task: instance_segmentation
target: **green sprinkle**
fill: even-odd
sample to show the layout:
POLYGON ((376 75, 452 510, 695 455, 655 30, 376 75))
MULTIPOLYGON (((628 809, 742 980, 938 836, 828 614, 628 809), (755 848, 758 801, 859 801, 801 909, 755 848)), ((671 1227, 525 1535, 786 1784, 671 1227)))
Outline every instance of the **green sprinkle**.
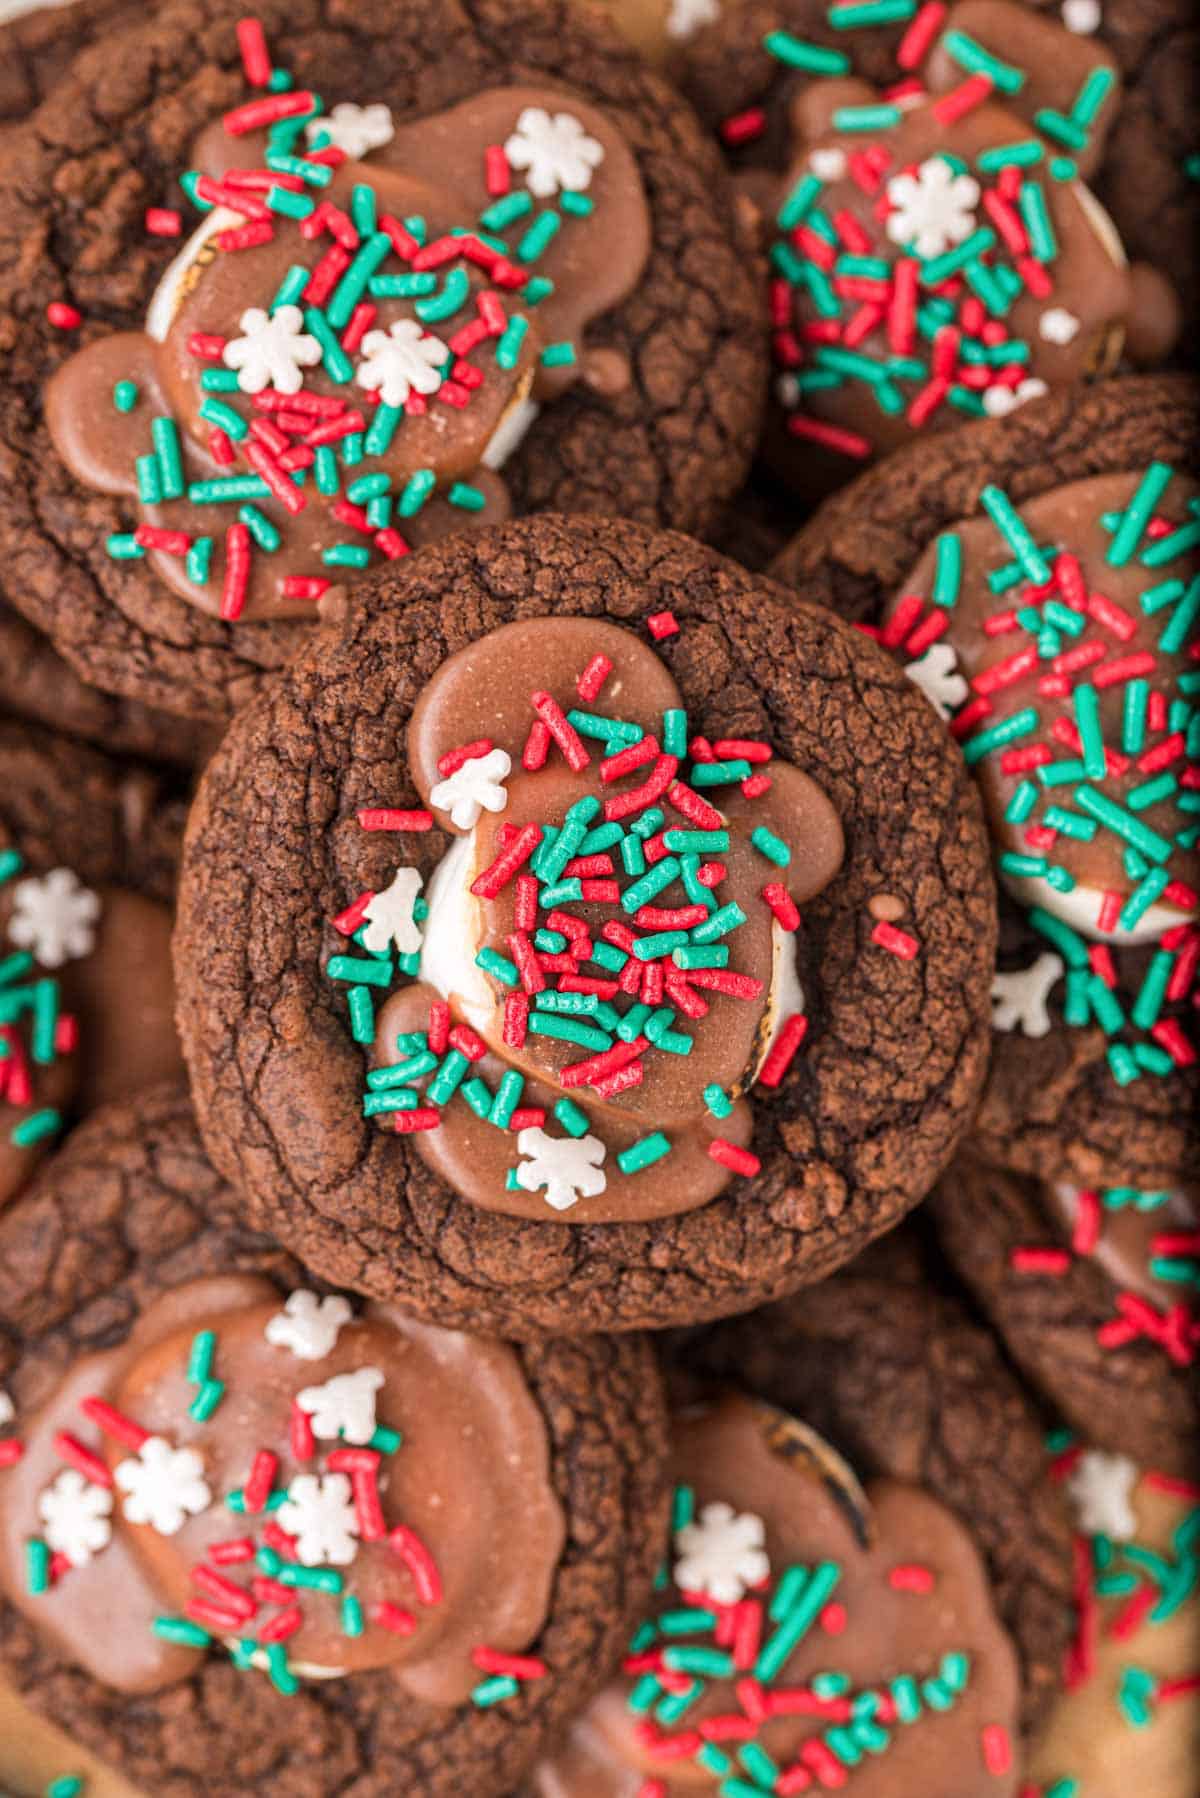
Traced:
POLYGON ((734 1671, 733 1655, 723 1650, 701 1646, 670 1646, 663 1651, 664 1666, 670 1671, 697 1674, 707 1678, 729 1677, 734 1671))
POLYGON ((787 195, 777 214, 777 222, 780 229, 788 233, 801 223, 816 201, 823 189, 823 182, 810 171, 798 180, 787 195))
POLYGON ((105 549, 110 558, 121 561, 140 559, 147 553, 132 534, 117 533, 109 536, 106 540, 105 549))
POLYGON ((135 467, 139 500, 144 504, 153 505, 160 503, 163 497, 161 467, 157 454, 149 453, 137 457, 135 467))
POLYGON ((1159 639, 1159 648, 1166 654, 1179 654, 1184 648, 1192 627, 1200 613, 1200 575, 1192 580, 1183 597, 1176 606, 1168 623, 1159 639))
POLYGON ((572 1018, 535 1011, 528 1019, 529 1033, 568 1042, 596 1052, 603 1052, 612 1046, 609 1034, 572 1018))
POLYGON ((414 308, 417 317, 424 323, 436 323, 450 318, 466 304, 470 290, 469 276, 465 268, 458 266, 451 269, 445 277, 440 292, 429 298, 417 301, 414 308))
POLYGON ((186 491, 189 503, 198 505, 229 503, 270 497, 270 489, 262 478, 256 475, 219 477, 204 481, 191 483, 186 491))
POLYGON ((350 266, 344 274, 326 310, 327 328, 329 334, 344 329, 376 270, 392 251, 391 239, 384 232, 376 232, 359 248, 350 266))
POLYGON ((165 415, 160 415, 151 422, 151 436, 160 470, 162 498, 167 499, 182 498, 184 491, 184 480, 179 435, 173 419, 165 415))
POLYGON ((486 506, 486 495, 478 488, 462 481, 456 481, 451 486, 447 495, 449 504, 463 510, 480 513, 486 506))
POLYGON ((46 1140, 55 1135, 63 1125, 60 1112, 52 1108, 44 1108, 25 1117, 11 1130, 10 1139, 16 1147, 26 1148, 46 1140))
POLYGON ((321 349, 323 366, 330 379, 340 385, 350 381, 353 375, 353 365, 340 343, 325 314, 317 308, 310 307, 305 310, 304 319, 307 332, 316 339, 321 349))
POLYGON ((79 1798, 84 1791, 86 1781, 79 1775, 65 1775, 54 1780, 46 1787, 43 1798, 79 1798))
POLYGON ((504 985, 511 987, 517 986, 519 977, 516 965, 497 951, 486 946, 475 955, 476 965, 504 985))
POLYGON ((472 1689, 471 1698, 474 1705, 479 1708, 488 1708, 518 1695, 520 1691, 519 1681, 508 1675, 495 1675, 479 1683, 472 1689))
POLYGON ((1162 495, 1173 477, 1174 471, 1170 464, 1160 461, 1155 461, 1150 464, 1126 510, 1122 513, 1105 558, 1110 566, 1124 566, 1130 561, 1136 551, 1145 529, 1162 495))
POLYGON ((846 106, 835 109, 832 119, 833 129, 839 132, 865 132, 888 129, 899 124, 904 116, 895 104, 881 103, 856 106, 846 106))
POLYGON ((696 787, 704 787, 733 784, 749 778, 752 772, 750 763, 743 759, 695 763, 691 772, 691 784, 696 787))
POLYGON ((1110 68, 1097 66, 1086 77, 1071 109, 1071 116, 1080 125, 1091 126, 1115 82, 1115 77, 1110 68))
POLYGON ((294 1695, 299 1689, 299 1681, 289 1668, 284 1643, 274 1643, 267 1646, 268 1674, 274 1687, 284 1696, 294 1695))
POLYGON ((308 218, 315 209, 315 202, 311 196, 289 189, 273 186, 267 192, 265 202, 269 210, 281 216, 298 221, 308 218))
POLYGON ((26 1588, 31 1596, 42 1596, 50 1587, 50 1552, 46 1543, 39 1538, 31 1538, 26 1542, 25 1559, 26 1588))
POLYGON ((208 396, 199 408, 200 417, 207 422, 224 431, 232 440, 241 441, 248 435, 249 427, 247 421, 233 408, 224 402, 208 396))
POLYGON ((561 341, 546 346, 541 355, 541 366, 548 368, 554 368, 574 366, 577 360, 574 344, 569 341, 561 341))
POLYGON ((126 378, 118 381, 113 387, 113 402, 116 409, 123 414, 127 414, 133 410, 137 403, 139 392, 138 386, 133 380, 126 378))
POLYGON ((346 1594, 342 1601, 340 1617, 342 1633, 347 1637, 352 1638, 360 1637, 364 1632, 365 1624, 360 1600, 353 1594, 346 1594))
POLYGON ((560 214, 549 207, 541 212, 523 235, 516 247, 516 257, 519 262, 526 264, 534 262, 543 254, 559 231, 562 223, 560 214))
POLYGON ((990 226, 981 226, 960 244, 939 256, 922 262, 920 278, 923 286, 933 287, 978 260, 993 248, 996 242, 996 235, 990 226))
POLYGON ((821 1562, 814 1568, 804 1591, 795 1606, 762 1647, 754 1665, 754 1678, 765 1684, 774 1679, 795 1648, 812 1626, 840 1578, 840 1571, 833 1562, 821 1562))
POLYGON ((994 173, 1007 166, 1029 167, 1035 165, 1042 160, 1044 153, 1043 145, 1035 139, 1026 139, 1005 145, 992 147, 980 153, 976 160, 980 170, 986 173, 994 173))
POLYGON ((787 867, 791 860, 791 850, 785 842, 764 826, 757 826, 751 834, 751 842, 761 855, 778 867, 787 867))
POLYGON ((1074 803, 1110 831, 1135 848, 1152 861, 1162 863, 1168 860, 1173 850, 1172 843, 1104 794, 1087 785, 1081 785, 1073 792, 1074 803))
POLYGON ((342 1574, 330 1567, 307 1567, 294 1563, 281 1561, 273 1576, 283 1585, 295 1589, 320 1591, 327 1594, 339 1595, 343 1592, 344 1582, 342 1574))
POLYGON ((1050 579, 1051 571, 1030 533, 1006 494, 995 485, 988 485, 980 493, 980 502, 1029 580, 1039 585, 1046 584, 1050 579))
POLYGON ((213 1637, 207 1630, 187 1619, 163 1615, 154 1619, 151 1626, 153 1634, 160 1639, 176 1644, 203 1650, 212 1645, 213 1637))
POLYGON ((851 66, 849 57, 842 52, 807 43, 785 30, 776 30, 765 35, 762 44, 767 53, 788 66, 814 75, 835 76, 849 73, 851 66))
POLYGON ((273 553, 279 549, 281 544, 281 535, 278 529, 264 514, 251 504, 245 504, 239 508, 238 517, 247 526, 253 539, 259 548, 268 553, 273 553))
POLYGON ((985 74, 996 88, 1008 94, 1016 94, 1025 83, 1025 75, 1021 70, 998 59, 967 34, 957 29, 945 33, 941 41, 942 47, 967 72, 985 74))
POLYGON ((186 1376, 189 1383, 196 1385, 202 1385, 208 1381, 211 1375, 216 1343, 215 1331, 205 1330, 198 1333, 192 1340, 186 1376))
POLYGON ((399 498, 398 507, 399 515, 404 518, 415 516, 423 507, 436 487, 436 475, 432 469, 424 468, 414 472, 406 484, 399 498))
POLYGON ((554 1116, 570 1136, 580 1138, 588 1133, 589 1121, 586 1115, 576 1103, 565 1096, 554 1105, 554 1116))
POLYGON ((500 1129, 507 1129, 513 1113, 520 1103, 525 1083, 524 1077, 511 1068, 503 1076, 496 1093, 489 1116, 489 1123, 500 1129))
POLYGON ((962 554, 960 538, 953 531, 940 534, 936 541, 936 565, 931 597, 933 605, 946 609, 953 608, 957 602, 961 584, 962 554))
POLYGON ((236 392, 240 391, 238 374, 233 370, 217 368, 206 368, 201 372, 200 383, 201 390, 207 393, 216 392, 236 392))
POLYGON ((845 3, 830 5, 827 16, 827 23, 835 29, 846 30, 904 22, 916 14, 918 0, 845 0, 845 3))
POLYGON ((528 320, 522 316, 516 316, 509 321, 497 344, 495 354, 497 365, 504 370, 511 370, 517 366, 528 327, 528 320))
POLYGON ((194 1421, 203 1423, 209 1420, 218 1408, 224 1396, 225 1388, 224 1382, 209 1377, 201 1386, 188 1408, 188 1415, 194 1421))
MULTIPOLYGON (((1088 141, 1088 133, 1078 122, 1051 108, 1037 109, 1034 115, 1034 123, 1043 134, 1075 151, 1084 150, 1088 141)), ((1054 169, 1053 162, 1050 169, 1053 175, 1054 169)))
POLYGON ((697 945, 709 945, 746 922, 746 915, 737 901, 731 901, 714 912, 707 920, 693 928, 691 942, 697 945))
POLYGON ((1034 259, 1044 264, 1054 260, 1058 253, 1058 246, 1042 185, 1038 180, 1026 179, 1022 184, 1018 199, 1018 207, 1030 241, 1031 249, 1034 259))
POLYGON ((1099 694, 1091 682, 1083 682, 1076 686, 1074 693, 1074 710, 1082 746, 1084 767, 1087 778, 1093 780, 1104 780, 1106 772, 1105 747, 1100 717, 1099 694))
POLYGON ((461 1083, 470 1065, 469 1059, 455 1047, 448 1051, 427 1090, 427 1097, 439 1107, 447 1104, 461 1083))
POLYGON ((663 932, 652 933, 637 940, 633 947, 633 953, 636 959, 645 962, 651 961, 688 945, 688 934, 681 930, 668 930, 663 932))
POLYGON ((623 1173, 632 1174, 642 1171, 665 1157, 671 1150, 671 1143, 663 1133, 656 1131, 640 1139, 618 1154, 617 1163, 623 1173))

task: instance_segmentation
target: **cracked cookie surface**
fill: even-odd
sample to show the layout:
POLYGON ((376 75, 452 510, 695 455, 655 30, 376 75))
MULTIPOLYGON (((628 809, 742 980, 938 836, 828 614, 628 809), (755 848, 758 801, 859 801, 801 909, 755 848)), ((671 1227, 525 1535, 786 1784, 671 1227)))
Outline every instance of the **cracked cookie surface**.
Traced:
MULTIPOLYGON (((806 598, 830 606, 843 617, 869 626, 879 622, 923 553, 947 527, 980 513, 979 493, 990 483, 1006 492, 1016 506, 1071 482, 1139 468, 1158 458, 1185 472, 1193 467, 1200 393, 1185 376, 1138 376, 1113 379, 1079 396, 1054 397, 1033 403, 1008 421, 966 427, 944 443, 932 442, 895 457, 826 504, 772 565, 773 574, 806 598)), ((1149 1187, 1195 1176, 1200 1145, 1196 1122, 1200 1064, 1192 1063, 1118 1087, 1107 1058, 1109 1039, 1099 1026, 1066 1026, 1061 988, 1050 1000, 1051 1028, 1036 1038, 1011 1030, 996 1030, 990 1072, 971 1139, 981 1157, 1045 1179, 1072 1178, 1084 1185, 1122 1182, 1149 1187)), ((1000 968, 1026 966, 1038 940, 1017 904, 1001 897, 1000 968)), ((1140 989, 1153 945, 1119 946, 1114 952, 1117 999, 1128 1012, 1140 989)))
MULTIPOLYGON (((523 1767, 620 1656, 634 1610, 644 1602, 665 1535, 665 1430, 658 1379, 646 1344, 633 1337, 525 1347, 517 1355, 550 1440, 552 1480, 569 1527, 539 1648, 554 1674, 527 1686, 521 1699, 488 1709, 460 1706, 447 1713, 410 1698, 382 1671, 311 1684, 285 1699, 258 1674, 238 1672, 225 1657, 207 1656, 195 1676, 155 1697, 122 1698, 68 1663, 10 1604, 0 1606, 5 1671, 26 1698, 140 1786, 189 1798, 231 1798, 269 1780, 301 1798, 363 1797, 406 1789, 440 1795, 510 1791, 523 1767), (248 1705, 246 1679, 260 1680, 248 1705)), ((220 1274, 261 1275, 287 1291, 304 1271, 276 1245, 232 1220, 232 1196, 204 1156, 184 1092, 162 1087, 136 1105, 111 1108, 88 1123, 34 1189, 0 1223, 0 1379, 20 1413, 43 1402, 74 1359, 121 1342, 134 1319, 171 1287, 220 1274)))
MULTIPOLYGON (((150 293, 172 254, 172 243, 145 235, 144 209, 161 203, 199 128, 243 95, 234 32, 237 8, 219 2, 203 14, 167 5, 151 19, 85 52, 59 86, 54 103, 9 133, 0 242, 0 338, 8 400, 0 446, 7 555, 4 592, 87 681, 103 689, 194 716, 220 720, 299 645, 307 624, 221 623, 177 601, 139 564, 113 564, 104 543, 122 524, 122 506, 80 487, 51 453, 41 419, 42 384, 72 349, 103 328, 140 328, 150 293), (45 305, 67 297, 86 315, 80 332, 55 332, 45 321, 45 305)), ((504 0, 413 1, 398 17, 384 5, 348 13, 309 2, 302 7, 267 6, 262 17, 274 55, 302 81, 309 70, 328 100, 361 90, 364 69, 399 121, 421 117, 481 88, 524 80, 575 88, 610 114, 633 152, 649 200, 652 242, 648 264, 632 295, 596 323, 588 341, 627 360, 631 380, 616 395, 576 386, 544 414, 505 471, 517 511, 600 509, 699 530, 745 474, 757 427, 766 369, 754 287, 717 156, 688 110, 620 44, 563 0, 530 10, 504 0)))
POLYGON ((631 526, 548 517, 426 549, 380 579, 238 718, 203 781, 191 820, 177 939, 183 1030, 201 1127, 216 1162, 244 1194, 247 1208, 331 1278, 449 1324, 467 1319, 515 1334, 667 1325, 732 1312, 824 1276, 901 1216, 926 1192, 970 1120, 987 1054, 986 996, 994 947, 994 897, 977 797, 939 727, 897 669, 827 612, 791 605, 783 592, 684 538, 631 526), (822 788, 842 820, 847 850, 841 872, 805 909, 796 945, 809 1035, 778 1090, 755 1102, 754 1150, 762 1170, 693 1213, 642 1223, 568 1225, 501 1216, 461 1202, 398 1138, 362 1114, 363 1056, 323 968, 336 939, 326 924, 355 892, 387 886, 399 855, 429 871, 446 843, 437 829, 395 844, 356 823, 361 807, 413 804, 402 744, 416 697, 444 659, 502 624, 549 614, 604 619, 639 632, 648 616, 669 610, 681 628, 656 647, 681 693, 693 731, 761 737, 822 788), (901 917, 918 950, 908 961, 880 944, 881 917, 901 917))

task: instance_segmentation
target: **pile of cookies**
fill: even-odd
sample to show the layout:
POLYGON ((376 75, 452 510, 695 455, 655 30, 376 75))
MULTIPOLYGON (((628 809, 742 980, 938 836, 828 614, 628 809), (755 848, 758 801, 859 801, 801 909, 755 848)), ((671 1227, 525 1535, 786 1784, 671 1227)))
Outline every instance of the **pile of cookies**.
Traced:
POLYGON ((1193 377, 1200 201, 1191 8, 1161 0, 622 0, 362 0, 357 7, 84 0, 0 26, 0 1600, 0 1681, 137 1791, 167 1798, 769 1798, 1194 1798, 1200 1753, 1200 432, 1193 377))

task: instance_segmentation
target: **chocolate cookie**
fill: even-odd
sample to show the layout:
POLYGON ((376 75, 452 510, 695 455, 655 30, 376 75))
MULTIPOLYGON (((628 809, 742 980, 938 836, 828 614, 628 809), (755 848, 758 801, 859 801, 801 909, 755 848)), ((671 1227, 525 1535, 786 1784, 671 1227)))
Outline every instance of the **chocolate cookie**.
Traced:
POLYGON ((934 1193, 931 1212, 949 1257, 988 1313, 1013 1357, 1068 1422, 1086 1432, 1097 1445, 1131 1455, 1143 1464, 1179 1474, 1196 1472, 1196 1429, 1200 1395, 1196 1369, 1200 1314, 1188 1296, 1196 1280, 1200 1247, 1196 1190, 1083 1189, 1063 1182, 1048 1186, 961 1159, 934 1193))
POLYGON ((217 734, 211 726, 159 712, 137 701, 108 694, 84 682, 38 631, 16 612, 0 603, 0 707, 9 715, 26 718, 120 754, 188 767, 198 766, 211 751, 217 734))
POLYGON ((0 1224, 0 1374, 13 1414, 0 1439, 0 1631, 6 1672, 30 1701, 146 1789, 233 1797, 266 1780, 299 1797, 372 1790, 501 1794, 613 1664, 646 1597, 665 1522, 663 1422, 657 1375, 646 1346, 634 1338, 520 1348, 410 1322, 380 1306, 356 1311, 271 1243, 231 1221, 230 1194, 205 1160, 183 1092, 166 1088, 93 1118, 0 1224))
POLYGON ((792 1299, 689 1336, 677 1345, 682 1368, 731 1382, 788 1409, 818 1430, 865 1475, 911 1481, 952 1510, 974 1538, 987 1564, 997 1610, 1017 1645, 1022 1665, 1022 1725, 1027 1734, 1041 1722, 1059 1689, 1061 1664, 1070 1626, 1071 1534, 1068 1511, 1049 1479, 1038 1410, 1005 1360, 995 1339, 975 1318, 921 1231, 912 1222, 887 1235, 841 1272, 792 1299))
POLYGON ((946 7, 819 5, 812 0, 737 0, 689 46, 690 90, 746 166, 745 189, 763 211, 776 379, 767 458, 805 496, 832 490, 879 452, 979 416, 1004 416, 1043 392, 1115 369, 1122 354, 1135 366, 1158 367, 1170 354, 1195 287, 1174 243, 1197 240, 1200 208, 1193 172, 1195 83, 1187 52, 1197 41, 1192 9, 1184 4, 1029 6, 1010 0, 968 0, 946 7))
POLYGON ((886 1478, 863 1489, 845 1462, 805 1424, 741 1397, 678 1414, 674 1428, 675 1509, 671 1558, 660 1579, 654 1609, 634 1636, 621 1674, 584 1710, 559 1748, 535 1769, 530 1788, 537 1798, 676 1798, 701 1786, 740 1798, 759 1792, 800 1793, 840 1789, 874 1798, 919 1790, 930 1798, 1009 1798, 1017 1793, 1016 1719, 1019 1681, 1014 1648, 995 1613, 984 1565, 967 1529, 924 1490, 886 1478))
POLYGON ((691 541, 626 524, 545 518, 424 550, 378 581, 236 720, 202 782, 190 822, 176 943, 185 1045, 209 1151, 260 1218, 339 1281, 445 1322, 469 1318, 514 1333, 659 1326, 725 1313, 823 1276, 917 1202, 969 1120, 983 1072, 994 903, 976 800, 942 733, 874 645, 691 541))
POLYGON ((13 132, 1 184, 0 329, 11 424, 0 447, 7 595, 91 684, 190 716, 221 720, 310 635, 320 593, 431 538, 553 506, 702 529, 743 479, 760 420, 764 362, 754 286, 717 156, 688 110, 592 15, 564 3, 463 8, 417 0, 334 27, 280 4, 255 23, 218 7, 199 38, 187 8, 172 5, 85 52, 38 119, 13 132), (106 119, 81 140, 80 116, 106 119))
POLYGON ((29 114, 65 74, 73 58, 102 32, 134 17, 128 0, 77 0, 71 5, 37 5, 0 25, 0 122, 17 121, 29 114))
POLYGON ((33 726, 0 720, 0 1042, 0 1207, 11 1200, 77 1117, 183 1069, 173 1018, 170 905, 178 858, 183 811, 156 776, 33 726))
POLYGON ((995 1054, 974 1137, 982 1158, 1048 1179, 1154 1187, 1196 1177, 1197 1058, 1192 1041, 1197 954, 1195 654, 1199 563, 1193 505, 1198 394, 1183 377, 1132 377, 1100 385, 1084 397, 1046 399, 1006 423, 980 426, 892 459, 829 504, 774 565, 795 589, 882 634, 951 725, 985 792, 1004 889, 1000 957, 994 992, 995 1054))
POLYGON ((1068 1492, 1077 1520, 1074 1633, 1058 1701, 1029 1752, 1026 1768, 1032 1794, 1076 1791, 1090 1798, 1120 1798, 1133 1789, 1163 1798, 1190 1798, 1194 1791, 1200 1687, 1196 1674, 1196 1647, 1200 1613, 1197 1573, 1197 1482, 1138 1467, 1126 1454, 1096 1451, 1060 1432, 1054 1440, 1053 1478, 1068 1492))

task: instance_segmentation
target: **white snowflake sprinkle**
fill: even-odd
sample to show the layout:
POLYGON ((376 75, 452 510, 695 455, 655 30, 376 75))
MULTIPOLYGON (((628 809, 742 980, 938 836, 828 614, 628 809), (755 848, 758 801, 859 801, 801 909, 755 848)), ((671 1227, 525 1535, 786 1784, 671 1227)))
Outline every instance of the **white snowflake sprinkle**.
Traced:
POLYGON ((1137 1522, 1131 1499, 1139 1476, 1135 1462, 1123 1455, 1090 1450, 1082 1455, 1067 1480, 1067 1490, 1075 1506, 1081 1530, 1089 1535, 1103 1534, 1118 1542, 1129 1542, 1137 1534, 1137 1522))
POLYGON ((665 29, 669 37, 680 40, 689 38, 702 28, 716 21, 720 15, 720 0, 673 0, 666 19, 665 29))
POLYGON ((1092 35, 1099 29, 1102 18, 1100 0, 1063 0, 1061 12, 1064 26, 1073 33, 1080 35, 1092 35))
POLYGON ((270 315, 260 308, 250 308, 240 316, 239 328, 243 335, 228 342, 223 351, 224 365, 237 371, 240 391, 255 394, 270 386, 285 394, 296 394, 303 385, 303 369, 320 363, 322 352, 317 339, 302 332, 303 316, 299 306, 285 304, 270 315))
POLYGON ((976 226, 975 210, 980 198, 979 183, 970 175, 957 172, 940 154, 926 159, 915 174, 900 173, 887 182, 887 196, 892 205, 885 227, 890 240, 899 245, 912 244, 923 259, 936 257, 968 238, 976 226))
POLYGON ((378 1367, 367 1366, 353 1372, 336 1376, 321 1385, 304 1389, 297 1396, 297 1403, 309 1416, 314 1435, 321 1439, 341 1439, 353 1445, 366 1445, 374 1434, 376 1427, 376 1394, 384 1384, 384 1374, 378 1367))
POLYGON ((514 132, 503 145, 507 158, 513 168, 525 171, 528 189, 538 198, 550 198, 560 190, 581 191, 590 185, 593 171, 604 158, 603 146, 587 134, 580 120, 569 112, 551 115, 542 108, 528 107, 521 112, 514 132))
POLYGON ((1064 307, 1056 306, 1046 309, 1040 316, 1038 324, 1039 333, 1043 340, 1058 345, 1067 345, 1075 338, 1080 329, 1080 319, 1064 307))
POLYGON ((22 880, 12 888, 13 910, 8 926, 8 938, 20 948, 28 949, 45 968, 57 968, 69 961, 90 954, 95 945, 95 925, 102 909, 98 895, 82 886, 74 872, 62 866, 40 877, 22 880))
POLYGON ((82 1568, 108 1546, 112 1536, 111 1515, 114 1500, 110 1490, 86 1479, 76 1468, 66 1468, 38 1497, 38 1513, 42 1521, 44 1539, 51 1551, 65 1555, 73 1567, 82 1568))
POLYGON ((395 136, 391 110, 381 102, 362 106, 347 102, 340 102, 329 113, 309 122, 306 127, 306 135, 310 143, 319 138, 339 149, 350 158, 361 159, 374 149, 384 147, 395 136))
POLYGON ((823 182, 830 183, 843 179, 847 169, 847 158, 844 151, 834 146, 812 150, 809 157, 809 167, 812 173, 823 182))
POLYGON ((437 391, 443 380, 441 369, 450 353, 444 342, 432 334, 427 334, 418 320, 404 318, 394 321, 388 330, 374 330, 367 333, 362 342, 363 357, 354 373, 357 384, 378 394, 386 405, 402 407, 411 394, 429 395, 437 391))
POLYGON ((375 894, 367 905, 364 915, 367 923, 362 939, 364 947, 374 954, 384 953, 393 943, 400 954, 414 954, 421 948, 422 934, 414 911, 423 883, 423 877, 417 868, 400 867, 388 887, 375 894))
POLYGON ((1019 1029, 1028 1038, 1043 1038, 1051 1028, 1048 1000, 1050 992, 1065 972, 1065 964, 1057 954, 1046 950, 1026 969, 995 973, 991 991, 993 1028, 1007 1033, 1019 1029))
POLYGON ((762 1519, 753 1513, 738 1513, 722 1500, 705 1505, 698 1518, 676 1532, 675 1582, 681 1591, 704 1593, 719 1603, 732 1604, 740 1601, 746 1592, 769 1578, 770 1566, 764 1547, 765 1534, 762 1519))
POLYGON ((174 1536, 183 1526, 187 1517, 200 1515, 212 1502, 211 1491, 203 1477, 203 1459, 196 1450, 176 1448, 164 1438, 151 1435, 142 1445, 137 1455, 118 1464, 114 1472, 115 1483, 125 1495, 123 1506, 125 1516, 131 1523, 148 1525, 161 1535, 174 1536))
POLYGON ((958 671, 957 653, 951 643, 935 643, 918 659, 907 664, 904 672, 925 695, 944 722, 948 721, 956 709, 966 700, 968 693, 967 681, 958 671))
POLYGON ((16 1409, 14 1402, 9 1394, 4 1390, 0 1388, 0 1428, 4 1428, 15 1421, 16 1409))
POLYGON ((303 1474, 294 1478, 288 1488, 287 1497, 275 1515, 281 1528, 296 1538, 296 1552, 301 1564, 310 1567, 323 1565, 346 1566, 353 1562, 357 1552, 358 1524, 349 1477, 342 1473, 319 1475, 303 1474))
POLYGON ((1020 382, 1015 389, 1000 385, 993 385, 984 390, 981 397, 985 413, 992 418, 1001 418, 1007 416, 1029 401, 1044 396, 1048 390, 1046 383, 1038 377, 1030 377, 1020 382))
POLYGON ((606 1152, 605 1144, 593 1136, 552 1138, 541 1127, 531 1126, 520 1130, 517 1140, 519 1154, 529 1159, 521 1161, 516 1171, 516 1181, 525 1191, 534 1192, 544 1187, 546 1202, 556 1211, 567 1211, 582 1198, 595 1197, 606 1190, 606 1175, 601 1171, 606 1152))
POLYGON ((468 829, 474 826, 483 810, 498 814, 506 807, 508 795, 503 784, 511 770, 511 759, 504 750, 494 749, 481 756, 471 757, 451 775, 434 786, 430 793, 430 803, 437 809, 448 813, 454 825, 460 829, 468 829))
POLYGON ((298 1359, 312 1361, 324 1359, 335 1348, 341 1329, 352 1320, 352 1309, 348 1300, 340 1295, 319 1296, 303 1288, 290 1294, 282 1311, 269 1320, 263 1333, 270 1344, 289 1350, 298 1359))

